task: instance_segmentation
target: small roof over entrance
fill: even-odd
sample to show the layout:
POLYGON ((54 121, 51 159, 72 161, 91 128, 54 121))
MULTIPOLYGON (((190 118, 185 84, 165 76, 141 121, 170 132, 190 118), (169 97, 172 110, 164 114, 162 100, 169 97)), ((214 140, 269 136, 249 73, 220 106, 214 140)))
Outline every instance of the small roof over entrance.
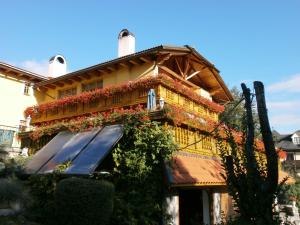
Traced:
POLYGON ((54 137, 51 141, 35 154, 25 167, 25 174, 43 174, 53 172, 57 167, 57 166, 68 162, 70 165, 64 172, 65 174, 84 175, 92 174, 98 166, 110 152, 123 135, 123 125, 110 125, 101 129, 99 128, 84 132, 77 133, 73 133, 66 131, 61 132, 54 137))
MULTIPOLYGON (((188 153, 178 152, 173 158, 172 167, 169 171, 169 181, 172 187, 178 187, 204 186, 226 186, 226 182, 224 177, 221 175, 226 173, 225 172, 221 162, 219 159, 212 157, 204 156, 188 153)), ((291 177, 285 172, 279 169, 279 176, 278 178, 279 182, 288 177, 286 183, 289 184, 295 183, 295 179, 291 177)))
POLYGON ((221 185, 226 186, 225 180, 221 174, 225 172, 222 167, 221 162, 217 159, 210 157, 187 153, 179 153, 174 156, 172 164, 172 170, 170 178, 171 184, 173 186, 212 186, 221 185))

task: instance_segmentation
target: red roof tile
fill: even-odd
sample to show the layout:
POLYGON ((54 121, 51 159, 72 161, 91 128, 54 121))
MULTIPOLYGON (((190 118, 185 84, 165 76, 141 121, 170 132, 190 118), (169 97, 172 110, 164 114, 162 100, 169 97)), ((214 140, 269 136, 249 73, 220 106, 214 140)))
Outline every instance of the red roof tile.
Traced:
POLYGON ((225 185, 225 181, 221 174, 222 170, 223 171, 220 160, 209 158, 205 158, 205 156, 189 155, 184 155, 178 154, 173 157, 172 172, 172 182, 175 186, 178 185, 225 185))
MULTIPOLYGON (((225 186, 226 184, 225 180, 221 174, 225 172, 224 171, 220 160, 214 158, 197 155, 186 153, 180 153, 173 156, 173 161, 171 174, 171 178, 170 178, 172 186, 210 186, 221 185, 225 186)), ((289 177, 287 173, 283 171, 279 171, 279 182, 283 180, 285 177, 289 177)), ((290 176, 286 183, 290 184, 295 182, 293 178, 290 176)))

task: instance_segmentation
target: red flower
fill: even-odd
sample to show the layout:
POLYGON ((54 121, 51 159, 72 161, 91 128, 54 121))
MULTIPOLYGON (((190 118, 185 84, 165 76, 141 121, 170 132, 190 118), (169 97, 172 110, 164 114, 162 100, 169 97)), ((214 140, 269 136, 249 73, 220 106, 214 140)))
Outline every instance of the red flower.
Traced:
POLYGON ((217 112, 222 112, 224 109, 224 107, 214 102, 210 101, 194 92, 193 90, 185 86, 179 81, 175 80, 164 74, 160 74, 159 76, 155 77, 148 77, 134 81, 130 81, 124 84, 117 85, 113 85, 102 89, 98 89, 89 92, 85 92, 75 96, 69 96, 52 102, 44 103, 40 104, 36 106, 28 107, 24 112, 25 116, 31 115, 33 117, 38 114, 43 113, 49 110, 55 110, 60 109, 67 106, 76 104, 81 103, 88 103, 95 100, 103 98, 110 98, 115 94, 122 93, 126 93, 130 92, 134 90, 155 88, 159 84, 160 84, 175 92, 180 94, 193 101, 206 107, 212 111, 217 112))

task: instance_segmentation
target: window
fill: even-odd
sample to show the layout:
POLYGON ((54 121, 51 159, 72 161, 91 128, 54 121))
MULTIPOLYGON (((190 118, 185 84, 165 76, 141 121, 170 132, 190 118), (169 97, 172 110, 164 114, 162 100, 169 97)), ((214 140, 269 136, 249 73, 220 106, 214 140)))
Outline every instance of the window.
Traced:
POLYGON ((59 90, 58 93, 58 99, 64 98, 65 97, 72 96, 77 94, 77 88, 76 87, 72 88, 63 90, 59 90))
POLYGON ((89 83, 83 84, 82 85, 82 92, 91 91, 96 90, 94 89, 99 89, 103 88, 103 80, 97 80, 99 81, 94 81, 89 83))
POLYGON ((300 137, 294 137, 293 139, 293 143, 296 145, 300 145, 300 137))
POLYGON ((29 97, 30 93, 30 87, 31 87, 30 83, 25 82, 27 83, 24 84, 24 88, 23 93, 24 95, 28 95, 29 97))
POLYGON ((287 153, 287 157, 286 160, 289 161, 293 161, 294 159, 294 154, 292 153, 287 153))
POLYGON ((12 145, 15 131, 11 130, 0 129, 0 146, 3 147, 11 147, 12 145))

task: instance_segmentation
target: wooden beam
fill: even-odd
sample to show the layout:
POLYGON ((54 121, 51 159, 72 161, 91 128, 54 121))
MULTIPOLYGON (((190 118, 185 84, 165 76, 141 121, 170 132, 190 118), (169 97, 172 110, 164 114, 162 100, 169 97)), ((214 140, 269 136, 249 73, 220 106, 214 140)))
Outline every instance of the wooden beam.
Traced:
POLYGON ((73 81, 68 79, 62 81, 70 85, 73 84, 73 81))
POLYGON ((105 72, 105 71, 101 69, 97 69, 97 70, 100 74, 104 74, 105 72))
POLYGON ((130 63, 134 65, 141 65, 139 63, 134 60, 129 60, 130 63))
POLYGON ((183 74, 185 75, 183 75, 185 79, 190 66, 189 63, 189 58, 187 58, 187 60, 185 62, 185 66, 183 74))
POLYGON ((10 72, 9 74, 13 76, 13 75, 21 78, 28 79, 30 80, 30 77, 29 76, 24 74, 12 73, 10 72))
POLYGON ((97 70, 92 70, 94 71, 90 71, 86 73, 92 77, 95 76, 99 76, 99 74, 97 70))
POLYGON ((77 82, 81 82, 82 80, 80 77, 76 76, 74 77, 73 77, 70 79, 77 81, 77 82))
POLYGON ((152 60, 145 56, 143 57, 139 57, 140 60, 146 63, 152 62, 152 60))
POLYGON ((188 80, 196 75, 200 73, 200 71, 196 71, 190 75, 186 77, 186 80, 188 80))
POLYGON ((210 90, 209 89, 209 93, 213 96, 223 90, 221 89, 223 88, 218 87, 216 88, 214 88, 210 90))
POLYGON ((37 89, 38 91, 47 92, 48 89, 45 87, 38 87, 37 89))
POLYGON ((130 67, 130 65, 126 63, 122 62, 119 63, 119 64, 121 67, 128 68, 130 67))
POLYGON ((56 89, 56 86, 49 84, 47 84, 46 87, 49 87, 51 89, 56 89))
POLYGON ((64 83, 57 82, 53 84, 56 85, 60 87, 63 87, 64 85, 64 83))
POLYGON ((157 66, 174 77, 185 83, 187 85, 193 88, 198 88, 196 89, 200 88, 196 85, 184 79, 178 74, 167 67, 165 66, 159 66, 161 65, 157 66))
POLYGON ((169 53, 168 54, 160 55, 158 56, 157 60, 157 64, 160 65, 167 60, 173 55, 169 53))
POLYGON ((107 69, 113 72, 117 70, 112 66, 107 66, 107 69))
POLYGON ((178 68, 182 77, 184 76, 183 72, 180 66, 177 58, 175 56, 175 61, 178 68))
POLYGON ((91 79, 91 75, 90 75, 86 73, 85 73, 81 75, 80 74, 80 78, 87 80, 91 79))

